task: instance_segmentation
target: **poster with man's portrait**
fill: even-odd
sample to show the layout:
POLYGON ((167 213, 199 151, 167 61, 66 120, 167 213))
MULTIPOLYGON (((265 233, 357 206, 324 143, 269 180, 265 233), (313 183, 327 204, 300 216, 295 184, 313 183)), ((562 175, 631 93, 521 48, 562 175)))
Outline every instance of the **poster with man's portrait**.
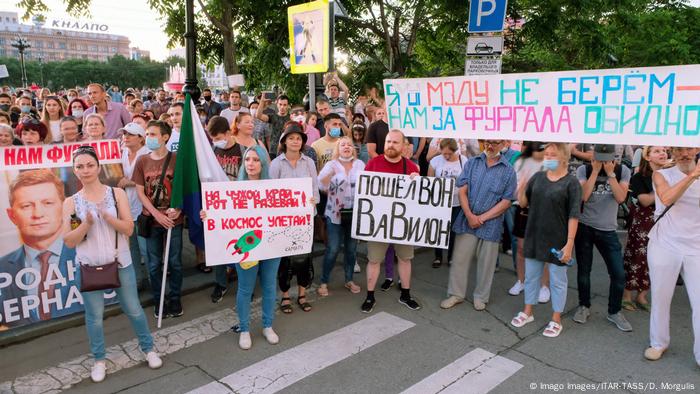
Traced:
POLYGON ((293 6, 288 8, 288 17, 290 48, 290 66, 292 74, 327 72, 329 64, 330 32, 329 28, 330 8, 327 0, 318 0, 313 2, 293 6))
MULTIPOLYGON (((72 152, 79 146, 89 144, 96 149, 102 167, 100 177, 106 185, 116 185, 124 175, 121 164, 121 151, 117 139, 79 143, 27 146, 16 146, 0 148, 0 240, 0 331, 56 318, 83 311, 83 301, 80 292, 80 275, 75 250, 63 244, 63 201, 79 191, 82 186, 72 171, 72 152)), ((114 292, 106 293, 107 302, 114 301, 114 292)))

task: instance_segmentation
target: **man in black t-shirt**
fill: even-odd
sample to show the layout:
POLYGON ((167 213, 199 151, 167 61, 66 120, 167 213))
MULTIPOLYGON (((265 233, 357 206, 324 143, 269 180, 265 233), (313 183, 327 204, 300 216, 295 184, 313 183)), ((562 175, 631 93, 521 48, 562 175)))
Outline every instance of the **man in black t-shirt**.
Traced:
POLYGON ((384 142, 389 131, 389 127, 386 121, 386 110, 382 107, 378 107, 375 113, 375 120, 369 127, 366 139, 367 147, 370 159, 380 155, 384 154, 384 142))
POLYGON ((269 152, 271 159, 277 156, 277 151, 280 137, 285 123, 290 120, 289 108, 289 98, 285 95, 279 95, 276 101, 277 112, 272 114, 267 113, 265 110, 270 103, 270 99, 261 98, 261 103, 256 114, 257 118, 265 122, 270 123, 271 127, 270 146, 270 150, 269 152))

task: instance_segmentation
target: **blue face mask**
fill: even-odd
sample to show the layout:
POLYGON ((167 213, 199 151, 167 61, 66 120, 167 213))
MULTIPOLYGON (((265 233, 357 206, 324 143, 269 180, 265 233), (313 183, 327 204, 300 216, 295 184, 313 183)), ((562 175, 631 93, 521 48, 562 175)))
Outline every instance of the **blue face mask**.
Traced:
POLYGON ((21 108, 20 108, 22 113, 29 113, 31 110, 31 106, 25 105, 26 106, 21 106, 21 108))
POLYGON ((162 146, 157 138, 150 137, 146 137, 145 141, 146 143, 147 148, 153 151, 157 150, 162 146))
POLYGON ((559 166, 559 160, 553 159, 547 159, 543 160, 543 168, 546 170, 555 171, 559 166))
POLYGON ((341 130, 339 127, 335 127, 330 129, 329 134, 332 138, 337 138, 341 136, 341 130))

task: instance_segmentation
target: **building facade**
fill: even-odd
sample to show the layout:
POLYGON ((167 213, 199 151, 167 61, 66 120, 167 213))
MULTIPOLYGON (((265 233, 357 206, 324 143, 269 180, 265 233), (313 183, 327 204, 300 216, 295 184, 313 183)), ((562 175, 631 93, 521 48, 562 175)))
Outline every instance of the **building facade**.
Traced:
POLYGON ((18 51, 10 45, 19 33, 30 42, 31 47, 25 51, 25 59, 30 60, 40 60, 45 62, 75 59, 83 59, 104 61, 113 56, 118 54, 127 58, 131 58, 130 39, 125 36, 93 32, 95 30, 99 31, 106 25, 101 25, 85 23, 84 24, 65 22, 49 24, 50 28, 44 27, 44 22, 36 19, 33 24, 21 24, 17 12, 0 12, 0 57, 19 57, 18 51), (63 29, 59 27, 83 28, 89 31, 78 31, 63 29))

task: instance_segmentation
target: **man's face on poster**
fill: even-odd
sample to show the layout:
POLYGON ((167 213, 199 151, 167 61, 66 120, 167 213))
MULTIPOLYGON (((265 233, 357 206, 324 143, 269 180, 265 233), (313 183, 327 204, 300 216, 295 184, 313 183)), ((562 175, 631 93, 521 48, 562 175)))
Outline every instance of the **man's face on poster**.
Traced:
POLYGON ((62 202, 55 185, 51 183, 41 183, 39 184, 21 187, 14 191, 14 198, 12 206, 7 209, 8 216, 18 229, 24 243, 30 246, 37 242, 49 239, 55 236, 61 231, 62 221, 62 202))

